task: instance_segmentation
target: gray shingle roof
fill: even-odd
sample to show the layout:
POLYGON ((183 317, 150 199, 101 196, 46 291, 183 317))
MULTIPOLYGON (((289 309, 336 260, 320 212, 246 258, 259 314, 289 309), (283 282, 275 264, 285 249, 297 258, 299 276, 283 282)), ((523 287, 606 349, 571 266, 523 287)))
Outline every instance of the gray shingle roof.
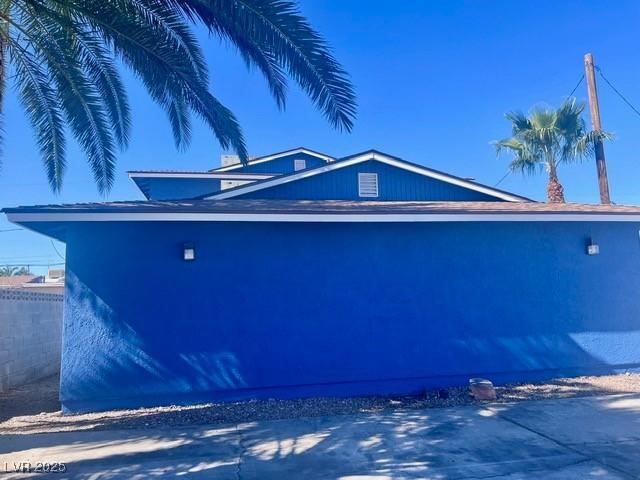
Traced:
POLYGON ((318 201, 296 200, 252 200, 234 199, 228 200, 133 201, 27 206, 2 209, 4 213, 148 213, 240 213, 313 214, 496 214, 593 214, 640 215, 640 206, 580 204, 573 203, 556 204, 529 202, 419 202, 322 200, 318 201))

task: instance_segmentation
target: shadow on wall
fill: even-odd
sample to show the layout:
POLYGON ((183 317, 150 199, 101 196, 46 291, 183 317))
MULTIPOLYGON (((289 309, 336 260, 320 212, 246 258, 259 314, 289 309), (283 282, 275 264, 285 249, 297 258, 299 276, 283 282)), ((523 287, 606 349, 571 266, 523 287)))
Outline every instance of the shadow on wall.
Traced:
MULTIPOLYGON (((193 331, 186 325, 179 338, 164 330, 171 322, 160 317, 156 326, 129 323, 127 307, 120 305, 117 312, 84 284, 70 269, 67 274, 64 335, 64 353, 60 398, 66 411, 77 411, 254 398, 330 395, 340 396, 385 393, 415 393, 427 388, 465 384, 470 376, 488 376, 497 383, 538 380, 562 375, 569 376, 590 373, 612 373, 617 369, 638 367, 638 349, 640 332, 610 332, 542 333, 509 337, 443 337, 427 345, 396 329, 385 332, 368 331, 366 342, 337 345, 342 351, 323 355, 313 343, 317 338, 309 338, 310 345, 287 343, 288 331, 272 332, 265 325, 253 327, 264 332, 254 332, 239 318, 233 319, 231 337, 242 339, 242 345, 229 341, 227 350, 217 336, 229 339, 228 325, 221 325, 206 331, 193 331), (275 357, 272 349, 261 356, 262 342, 253 342, 254 335, 265 335, 277 346, 282 341, 282 351, 275 357), (406 345, 405 351, 396 347, 392 357, 382 349, 374 351, 371 344, 382 338, 394 345, 406 345), (263 368, 277 372, 283 383, 266 383, 259 373, 263 368), (381 371, 410 372, 406 377, 374 376, 381 371), (331 367, 325 381, 317 381, 317 371, 323 373, 331 367), (366 375, 354 379, 353 371, 366 375), (154 335, 149 334, 149 328, 155 328, 154 335)), ((331 339, 345 332, 327 331, 311 331, 331 339)))
MULTIPOLYGON (((231 352, 185 352, 172 355, 171 362, 161 361, 150 351, 137 333, 129 324, 118 321, 112 309, 81 282, 73 272, 68 272, 65 309, 68 320, 64 324, 63 341, 64 359, 61 372, 60 399, 63 404, 79 400, 101 399, 107 402, 111 398, 135 399, 170 394, 175 395, 246 388, 246 384, 240 374, 238 361, 231 352)), ((193 335, 192 331, 184 335, 193 335)))

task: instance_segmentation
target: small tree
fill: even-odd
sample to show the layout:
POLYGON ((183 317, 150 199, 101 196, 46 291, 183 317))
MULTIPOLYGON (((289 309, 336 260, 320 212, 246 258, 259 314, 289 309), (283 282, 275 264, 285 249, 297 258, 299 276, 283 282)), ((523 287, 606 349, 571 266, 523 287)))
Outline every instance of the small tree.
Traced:
POLYGON ((3 276, 31 275, 31 273, 28 267, 5 266, 0 267, 0 277, 3 276))
POLYGON ((602 131, 587 131, 582 115, 586 105, 582 102, 577 102, 573 97, 564 101, 557 110, 541 107, 533 108, 528 116, 520 112, 508 112, 505 117, 512 123, 512 137, 494 142, 498 156, 505 149, 513 153, 513 159, 510 164, 511 171, 519 171, 525 174, 533 174, 544 168, 548 175, 547 200, 553 203, 565 203, 564 190, 558 178, 558 166, 562 163, 569 163, 581 160, 593 152, 595 140, 612 140, 613 134, 602 131))

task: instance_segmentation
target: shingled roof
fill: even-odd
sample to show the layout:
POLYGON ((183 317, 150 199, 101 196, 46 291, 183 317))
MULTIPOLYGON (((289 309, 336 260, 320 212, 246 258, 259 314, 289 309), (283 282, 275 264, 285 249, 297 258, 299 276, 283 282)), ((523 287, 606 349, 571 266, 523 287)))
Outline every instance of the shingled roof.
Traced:
POLYGON ((210 213, 233 214, 361 214, 394 215, 402 214, 433 215, 443 214, 452 215, 478 214, 491 215, 537 215, 541 214, 562 215, 640 215, 640 206, 583 204, 571 203, 561 204, 530 202, 436 202, 354 201, 332 200, 313 201, 305 200, 251 200, 236 199, 228 201, 218 200, 137 201, 110 202, 27 206, 2 209, 7 215, 26 214, 105 214, 122 213, 133 214, 156 213, 210 213))

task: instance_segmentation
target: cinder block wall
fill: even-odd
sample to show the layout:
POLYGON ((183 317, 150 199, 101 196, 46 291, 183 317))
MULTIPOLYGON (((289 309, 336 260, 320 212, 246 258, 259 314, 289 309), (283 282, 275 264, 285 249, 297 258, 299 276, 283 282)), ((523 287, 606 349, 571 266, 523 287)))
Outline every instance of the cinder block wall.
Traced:
POLYGON ((60 368, 63 303, 63 295, 47 293, 37 293, 5 289, 0 289, 0 392, 10 389, 35 380, 49 376, 58 372, 60 368))

